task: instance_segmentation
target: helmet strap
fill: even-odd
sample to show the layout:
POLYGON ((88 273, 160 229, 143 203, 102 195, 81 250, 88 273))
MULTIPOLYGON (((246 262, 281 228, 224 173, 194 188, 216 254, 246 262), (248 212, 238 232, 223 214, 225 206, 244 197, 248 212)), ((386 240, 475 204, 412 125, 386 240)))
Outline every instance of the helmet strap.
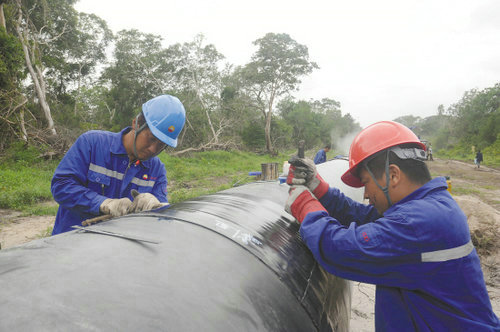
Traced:
POLYGON ((389 187, 389 155, 390 151, 388 150, 387 149, 386 155, 385 168, 386 182, 386 186, 384 187, 381 186, 376 179, 374 175, 370 169, 367 162, 365 165, 366 169, 377 186, 381 189, 385 196, 388 202, 388 207, 392 207, 392 202, 389 195, 388 191, 389 187))
MULTIPOLYGON (((136 160, 140 160, 139 159, 136 148, 136 142, 138 134, 148 127, 146 120, 145 123, 138 128, 139 129, 134 130, 134 137, 133 150, 136 160)), ((154 155, 149 158, 150 159, 155 157, 160 154, 164 149, 165 151, 166 145, 165 148, 161 149, 154 155)), ((138 121, 140 114, 138 114, 135 119, 135 123, 136 129, 138 125, 138 121)))
POLYGON ((144 130, 147 126, 147 125, 146 121, 141 127, 137 129, 138 125, 138 121, 140 114, 140 113, 136 116, 135 121, 134 138, 133 149, 134 155, 137 161, 139 159, 136 148, 136 142, 138 134, 144 130))

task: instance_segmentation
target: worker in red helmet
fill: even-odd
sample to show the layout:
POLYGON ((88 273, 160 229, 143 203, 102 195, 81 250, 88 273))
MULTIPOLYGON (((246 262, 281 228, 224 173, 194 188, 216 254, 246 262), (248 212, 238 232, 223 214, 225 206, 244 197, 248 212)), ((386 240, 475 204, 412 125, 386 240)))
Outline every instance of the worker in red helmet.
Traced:
POLYGON ((72 230, 73 225, 81 225, 82 221, 104 214, 116 216, 158 208, 168 205, 167 194, 167 180, 165 166, 156 156, 168 146, 177 147, 177 138, 185 123, 185 110, 178 98, 168 95, 160 95, 144 103, 141 112, 132 121, 131 127, 127 127, 118 133, 94 130, 85 133, 80 136, 62 159, 53 176, 51 187, 52 194, 59 207, 52 235, 72 230))
POLYGON ((500 323, 492 308, 485 285, 478 255, 472 243, 466 217, 448 192, 445 178, 439 177, 432 179, 425 163, 426 158, 425 147, 411 130, 397 122, 383 121, 374 124, 361 131, 351 144, 349 155, 349 168, 341 177, 342 181, 352 187, 365 187, 364 197, 371 203, 367 205, 356 202, 330 186, 318 175, 313 162, 306 159, 299 160, 290 170, 287 183, 291 185, 285 209, 301 223, 300 234, 316 259, 328 272, 347 279, 376 285, 375 331, 500 331, 500 323))

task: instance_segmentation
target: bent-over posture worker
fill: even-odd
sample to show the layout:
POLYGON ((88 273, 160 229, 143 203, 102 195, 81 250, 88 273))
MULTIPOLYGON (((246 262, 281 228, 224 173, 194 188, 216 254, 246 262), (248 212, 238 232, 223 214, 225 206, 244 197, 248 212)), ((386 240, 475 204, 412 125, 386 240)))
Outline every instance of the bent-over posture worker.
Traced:
POLYGON ((329 272, 343 278, 376 285, 375 316, 376 331, 500 331, 500 323, 492 308, 485 285, 478 255, 472 243, 466 217, 448 191, 444 177, 432 179, 425 163, 425 147, 411 130, 396 122, 384 121, 373 124, 359 133, 352 143, 349 155, 349 169, 341 177, 342 181, 352 187, 364 187, 364 197, 369 200, 369 206, 359 203, 347 197, 337 189, 330 187, 317 173, 312 160, 300 159, 302 165, 291 167, 287 181, 291 186, 285 209, 301 223, 300 234, 318 262, 329 272))
POLYGON ((103 214, 119 216, 129 213, 154 209, 167 204, 167 180, 165 166, 156 156, 168 146, 177 147, 177 138, 185 123, 185 110, 181 102, 175 97, 168 95, 160 95, 143 104, 141 113, 134 118, 131 125, 118 133, 94 130, 82 134, 75 142, 63 158, 57 168, 52 179, 51 189, 54 199, 60 204, 53 230, 53 235, 71 230, 73 225, 80 225, 82 221, 103 214), (131 196, 133 188, 140 194, 135 197, 131 196))
POLYGON ((327 144, 321 149, 317 152, 314 158, 314 164, 320 164, 326 162, 326 153, 328 153, 329 152, 331 148, 331 144, 327 144))

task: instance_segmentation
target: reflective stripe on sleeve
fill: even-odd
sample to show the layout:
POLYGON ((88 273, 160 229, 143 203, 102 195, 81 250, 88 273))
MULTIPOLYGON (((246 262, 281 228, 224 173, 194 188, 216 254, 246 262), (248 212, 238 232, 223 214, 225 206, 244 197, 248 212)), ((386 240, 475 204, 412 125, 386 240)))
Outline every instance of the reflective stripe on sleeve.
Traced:
POLYGON ((422 253, 421 258, 422 262, 442 262, 454 259, 465 257, 471 253, 474 248, 471 239, 469 242, 461 246, 453 248, 435 251, 422 253))
POLYGON ((118 179, 119 180, 123 180, 124 174, 116 171, 107 169, 101 166, 96 165, 91 163, 89 166, 89 170, 91 170, 97 173, 101 174, 118 179))

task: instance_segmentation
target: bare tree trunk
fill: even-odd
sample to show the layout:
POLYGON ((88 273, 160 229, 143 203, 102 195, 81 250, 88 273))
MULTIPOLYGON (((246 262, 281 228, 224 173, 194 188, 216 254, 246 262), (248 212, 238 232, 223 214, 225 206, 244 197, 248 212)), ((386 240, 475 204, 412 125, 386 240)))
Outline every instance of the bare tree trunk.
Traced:
POLYGON ((196 94, 206 114, 210 128, 212 132, 215 142, 216 144, 218 141, 218 136, 215 131, 209 114, 208 109, 203 100, 201 95, 199 85, 194 73, 193 74, 193 80, 195 83, 196 94))
POLYGON ((80 63, 79 68, 78 77, 76 94, 75 98, 74 109, 74 114, 76 117, 77 113, 77 106, 79 102, 81 94, 81 85, 82 69, 83 65, 81 64, 80 63))
POLYGON ((6 28, 6 23, 4 13, 4 8, 3 10, 4 4, 5 3, 0 3, 0 26, 4 28, 5 30, 6 28))
POLYGON ((46 100, 46 92, 45 88, 46 86, 42 71, 37 65, 33 66, 32 55, 34 59, 34 52, 30 52, 28 42, 28 33, 27 29, 21 30, 22 18, 22 8, 21 1, 17 0, 18 14, 18 19, 16 23, 16 30, 24 52, 26 65, 34 84, 36 93, 38 100, 48 124, 47 128, 54 136, 58 134, 55 129, 53 120, 51 114, 50 108, 46 100))
POLYGON ((272 145, 270 131, 271 133, 271 116, 272 114, 269 110, 268 113, 266 115, 265 132, 266 144, 266 148, 267 152, 272 153, 272 145))
POLYGON ((25 143, 26 142, 28 141, 28 137, 27 132, 25 127, 24 114, 24 109, 21 109, 20 112, 20 126, 22 139, 25 143))
POLYGON ((268 106, 268 111, 266 115, 265 116, 266 123, 265 124, 265 131, 266 145, 266 149, 268 153, 272 153, 273 151, 272 147, 271 132, 271 131, 272 109, 274 100, 274 96, 271 96, 268 106))

